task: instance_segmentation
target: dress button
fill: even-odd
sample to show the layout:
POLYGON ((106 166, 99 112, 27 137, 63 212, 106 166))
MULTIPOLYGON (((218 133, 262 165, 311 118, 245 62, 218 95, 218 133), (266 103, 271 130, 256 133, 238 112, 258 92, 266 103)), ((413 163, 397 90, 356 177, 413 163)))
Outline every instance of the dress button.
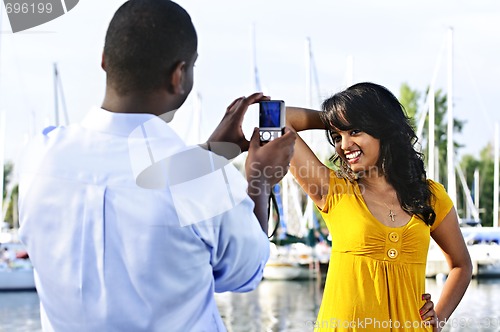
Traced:
POLYGON ((392 259, 396 258, 398 255, 398 251, 396 249, 392 248, 387 251, 387 253, 388 257, 392 259))
POLYGON ((399 241, 399 234, 395 232, 391 232, 390 234, 389 232, 389 240, 395 243, 399 241))

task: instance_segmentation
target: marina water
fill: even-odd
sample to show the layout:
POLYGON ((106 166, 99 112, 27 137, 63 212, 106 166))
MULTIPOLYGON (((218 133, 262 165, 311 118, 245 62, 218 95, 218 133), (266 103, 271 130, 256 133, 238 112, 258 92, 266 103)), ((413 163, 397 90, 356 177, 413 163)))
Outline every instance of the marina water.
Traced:
MULTIPOLYGON (((255 291, 241 294, 233 293, 216 294, 216 298, 219 309, 229 332, 265 332, 272 331, 295 332, 312 331, 322 296, 322 290, 324 285, 316 280, 294 281, 272 281, 264 280, 255 291)), ((443 331, 500 331, 500 278, 495 279, 473 279, 462 301, 443 331)), ((0 332, 17 332, 40 331, 38 295, 34 292, 0 292, 0 332)), ((443 280, 437 279, 426 279, 426 291, 430 293, 435 301, 439 298, 443 280)))

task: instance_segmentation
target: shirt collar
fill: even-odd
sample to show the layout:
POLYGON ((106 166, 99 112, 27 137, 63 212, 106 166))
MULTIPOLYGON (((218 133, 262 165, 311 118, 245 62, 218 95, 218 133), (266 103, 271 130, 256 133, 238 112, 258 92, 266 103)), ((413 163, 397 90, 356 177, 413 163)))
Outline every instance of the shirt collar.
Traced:
POLYGON ((167 123, 162 118, 152 114, 146 113, 121 113, 111 112, 98 107, 93 107, 87 114, 81 122, 81 127, 91 130, 107 133, 114 135, 128 137, 141 126, 147 125, 148 129, 148 134, 160 137, 175 139, 181 141, 182 140, 167 123))

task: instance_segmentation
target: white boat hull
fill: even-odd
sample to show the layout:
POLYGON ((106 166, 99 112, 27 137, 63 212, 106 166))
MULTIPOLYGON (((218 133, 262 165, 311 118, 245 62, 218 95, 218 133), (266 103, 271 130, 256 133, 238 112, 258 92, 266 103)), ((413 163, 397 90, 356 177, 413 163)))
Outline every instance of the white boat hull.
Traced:
POLYGON ((34 290, 35 286, 33 266, 28 258, 23 245, 17 242, 15 243, 2 243, 2 248, 6 247, 11 253, 15 253, 14 257, 9 257, 9 261, 0 261, 0 291, 21 290, 34 290))
POLYGON ((29 269, 10 269, 0 269, 0 290, 4 291, 7 290, 35 290, 35 284, 33 270, 29 269))
POLYGON ((315 270, 309 268, 314 262, 312 254, 313 250, 312 248, 300 243, 297 243, 285 246, 276 246, 273 242, 270 245, 270 258, 265 267, 263 273, 263 278, 267 280, 294 280, 315 278, 316 274, 315 270))
POLYGON ((274 264, 269 262, 264 269, 263 275, 264 279, 269 280, 292 280, 309 279, 314 278, 315 275, 314 270, 308 268, 304 266, 292 264, 286 264, 278 263, 274 264))
MULTIPOLYGON (((500 277, 500 230, 488 227, 470 227, 461 229, 470 255, 473 266, 473 276, 480 277, 500 277)), ((437 275, 448 275, 449 268, 444 256, 440 249, 433 240, 431 242, 430 249, 428 255, 426 273, 426 277, 434 277, 437 275)))

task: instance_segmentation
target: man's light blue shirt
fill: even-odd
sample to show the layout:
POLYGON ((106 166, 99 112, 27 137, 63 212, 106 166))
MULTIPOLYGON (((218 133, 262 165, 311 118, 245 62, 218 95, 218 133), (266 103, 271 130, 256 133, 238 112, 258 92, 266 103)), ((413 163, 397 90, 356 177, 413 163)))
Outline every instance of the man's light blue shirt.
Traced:
POLYGON ((246 194, 246 181, 231 164, 224 164, 220 158, 206 151, 190 150, 166 123, 154 115, 113 113, 100 109, 93 109, 80 124, 46 130, 27 147, 20 169, 20 237, 26 246, 35 269, 35 280, 41 304, 42 328, 48 331, 226 331, 212 293, 230 291, 244 292, 254 289, 262 278, 262 271, 269 255, 269 242, 253 213, 254 203, 246 194), (198 172, 202 164, 212 165, 211 172, 198 172), (185 172, 179 177, 171 169, 178 169, 181 161, 185 172))

